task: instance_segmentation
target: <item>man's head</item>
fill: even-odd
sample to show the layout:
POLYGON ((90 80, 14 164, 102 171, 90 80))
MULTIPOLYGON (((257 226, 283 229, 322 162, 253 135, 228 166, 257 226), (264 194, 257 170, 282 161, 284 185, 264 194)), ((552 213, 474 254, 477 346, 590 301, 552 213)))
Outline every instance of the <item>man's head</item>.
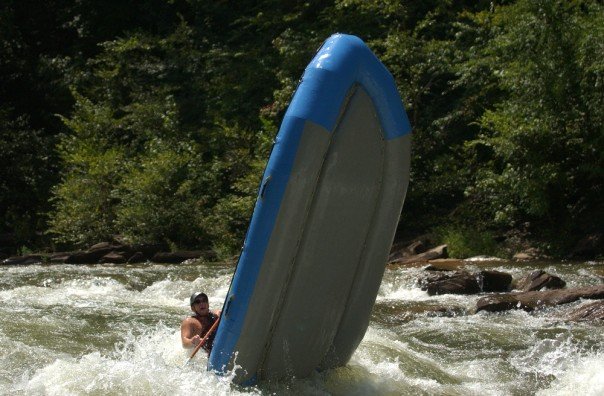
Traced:
POLYGON ((191 309, 197 315, 201 316, 205 316, 209 314, 209 302, 206 293, 196 292, 191 295, 190 299, 191 309))
POLYGON ((202 302, 208 302, 208 296, 204 293, 200 292, 196 292, 192 294, 190 298, 190 303, 191 307, 196 304, 202 302))

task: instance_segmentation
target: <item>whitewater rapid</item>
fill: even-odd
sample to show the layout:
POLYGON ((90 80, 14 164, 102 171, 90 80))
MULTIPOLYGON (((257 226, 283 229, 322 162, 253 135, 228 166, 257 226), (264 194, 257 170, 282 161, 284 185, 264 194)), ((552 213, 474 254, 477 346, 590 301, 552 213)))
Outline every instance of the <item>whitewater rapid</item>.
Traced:
MULTIPOLYGON (((537 313, 515 311, 498 314, 486 313, 472 314, 478 296, 429 296, 416 285, 421 268, 389 268, 386 272, 366 335, 347 366, 299 379, 244 388, 232 385, 229 376, 217 376, 206 370, 207 357, 200 353, 186 366, 187 354, 180 346, 179 323, 189 313, 188 298, 192 291, 202 290, 209 294, 212 308, 219 309, 227 292, 233 268, 225 263, 190 263, 181 265, 99 265, 95 266, 39 265, 0 267, 0 394, 39 395, 152 395, 226 394, 412 395, 604 395, 604 334, 601 323, 571 323, 561 320, 557 308, 537 313)), ((604 263, 546 263, 540 267, 558 275, 574 286, 601 283, 604 263)), ((533 269, 510 262, 498 262, 490 266, 516 275, 533 269)), ((467 263, 470 268, 481 263, 467 263)))

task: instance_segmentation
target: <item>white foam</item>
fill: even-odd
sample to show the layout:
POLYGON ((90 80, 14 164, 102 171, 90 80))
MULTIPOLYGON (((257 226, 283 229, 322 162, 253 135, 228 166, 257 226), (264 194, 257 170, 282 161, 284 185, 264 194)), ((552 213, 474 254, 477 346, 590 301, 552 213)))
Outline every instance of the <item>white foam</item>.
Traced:
POLYGON ((490 256, 475 256, 473 257, 467 258, 462 261, 467 262, 495 262, 504 261, 504 259, 496 257, 490 256))
POLYGON ((578 395, 585 396, 599 396, 604 395, 604 355, 601 353, 594 353, 574 359, 571 365, 569 365, 564 372, 559 373, 555 381, 548 388, 539 391, 535 394, 544 396, 555 395, 565 395, 574 396, 578 395))
POLYGON ((538 376, 551 376, 556 378, 550 386, 537 392, 538 395, 604 395, 604 355, 601 351, 595 352, 590 350, 586 350, 582 343, 578 343, 569 334, 560 334, 553 338, 540 340, 531 347, 513 357, 511 361, 517 370, 521 372, 538 376))
MULTIPOLYGON (((52 363, 35 371, 30 378, 26 378, 13 389, 29 394, 59 395, 99 394, 114 394, 145 395, 149 394, 178 395, 203 394, 212 395, 237 394, 241 393, 230 384, 232 378, 218 376, 206 370, 207 358, 201 352, 186 366, 187 355, 180 345, 179 333, 159 324, 155 329, 137 337, 130 336, 109 356, 102 355, 98 352, 87 354, 79 358, 67 357, 57 359, 52 363)), ((247 388, 244 393, 254 393, 256 388, 247 388)))

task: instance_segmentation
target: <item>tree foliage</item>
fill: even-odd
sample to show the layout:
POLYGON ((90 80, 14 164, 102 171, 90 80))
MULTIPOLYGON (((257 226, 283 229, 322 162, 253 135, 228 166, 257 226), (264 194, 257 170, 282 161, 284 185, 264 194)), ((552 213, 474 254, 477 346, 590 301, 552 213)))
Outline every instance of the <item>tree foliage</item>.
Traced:
POLYGON ((604 132, 601 112, 603 93, 601 83, 604 48, 594 43, 603 43, 602 7, 595 3, 556 1, 521 1, 498 9, 492 14, 490 22, 497 34, 484 48, 491 69, 498 76, 498 86, 506 93, 479 117, 481 132, 479 137, 466 143, 468 151, 489 150, 488 160, 475 157, 477 167, 473 183, 465 190, 471 199, 490 204, 481 206, 496 224, 513 227, 522 222, 534 222, 537 230, 562 236, 588 230, 594 232, 601 227, 602 215, 601 193, 604 188, 602 146, 604 132))
POLYGON ((108 2, 58 0, 47 2, 5 1, 0 8, 0 96, 0 158, 2 162, 0 185, 0 235, 10 235, 17 245, 45 244, 46 234, 62 247, 79 246, 118 236, 128 241, 162 243, 171 247, 212 248, 224 255, 237 253, 246 229, 261 175, 280 122, 304 68, 324 39, 334 32, 357 34, 367 42, 394 75, 413 127, 412 178, 399 232, 416 233, 435 229, 445 238, 460 241, 467 234, 480 246, 490 246, 489 238, 520 230, 546 242, 564 240, 571 243, 585 234, 597 232, 603 219, 603 132, 604 10, 597 0, 435 1, 420 2, 340 0, 299 2, 261 1, 156 0, 108 2))

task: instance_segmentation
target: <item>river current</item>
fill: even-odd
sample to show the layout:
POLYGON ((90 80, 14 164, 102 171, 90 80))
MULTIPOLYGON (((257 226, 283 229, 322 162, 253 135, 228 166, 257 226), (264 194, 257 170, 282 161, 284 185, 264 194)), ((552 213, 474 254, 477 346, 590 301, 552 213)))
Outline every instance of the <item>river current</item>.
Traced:
MULTIPOLYGON (((604 327, 602 323, 568 322, 562 318, 569 308, 580 306, 584 301, 531 313, 519 310, 501 313, 472 313, 479 296, 429 296, 416 285, 422 267, 387 268, 366 335, 347 366, 299 379, 244 388, 233 385, 228 376, 221 377, 205 370, 207 357, 201 352, 186 366, 187 355, 180 346, 179 323, 189 313, 188 298, 193 291, 202 290, 209 294, 211 309, 220 309, 233 273, 232 265, 221 263, 193 263, 177 265, 37 265, 0 267, 0 394, 23 395, 221 395, 228 394, 399 395, 604 395, 604 327)), ((556 263, 519 263, 503 261, 466 261, 466 269, 490 268, 508 272, 517 277, 539 268, 561 277, 571 287, 599 284, 604 281, 604 262, 556 263)))

